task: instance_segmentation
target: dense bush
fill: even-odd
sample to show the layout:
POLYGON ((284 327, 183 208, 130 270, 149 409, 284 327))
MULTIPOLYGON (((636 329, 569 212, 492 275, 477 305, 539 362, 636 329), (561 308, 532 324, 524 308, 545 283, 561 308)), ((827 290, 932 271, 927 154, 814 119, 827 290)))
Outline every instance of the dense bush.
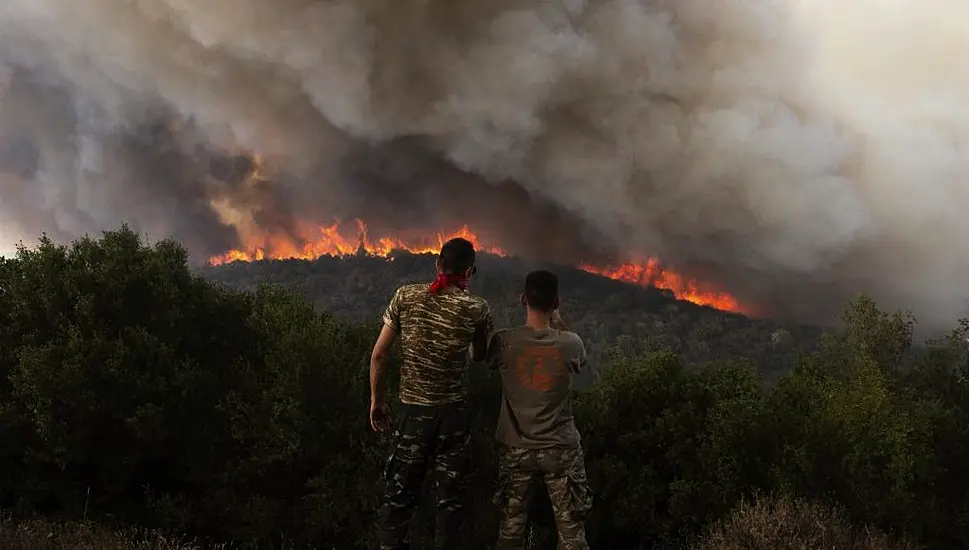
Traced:
MULTIPOLYGON (((386 444, 367 427, 367 360, 377 326, 354 325, 317 311, 299 296, 273 287, 258 287, 251 293, 230 292, 188 271, 184 250, 169 241, 148 246, 127 228, 63 247, 42 239, 39 247, 0 262, 0 506, 70 518, 88 517, 262 547, 371 548, 386 444)), ((969 547, 969 422, 965 326, 921 351, 912 349, 913 320, 881 311, 864 297, 845 312, 845 330, 824 337, 818 349, 796 356, 794 370, 768 387, 751 361, 720 359, 697 369, 671 350, 615 358, 602 382, 579 400, 576 413, 587 449, 589 474, 596 496, 589 531, 594 548, 681 548, 755 492, 785 493, 845 509, 845 521, 899 532, 938 548, 969 547)), ((467 548, 488 548, 495 539, 493 432, 500 390, 493 374, 476 368, 471 383, 475 411, 474 471, 467 497, 474 519, 467 532, 467 548)), ((548 543, 553 528, 546 505, 538 504, 533 531, 539 547, 548 543)), ((723 545, 735 539, 755 513, 744 507, 720 532, 723 545)), ((430 525, 419 522, 418 537, 426 540, 430 525)))
POLYGON ((184 250, 170 242, 146 247, 132 231, 109 232, 101 241, 83 240, 66 249, 44 240, 36 250, 21 250, 16 258, 2 262, 0 338, 2 494, 6 504, 76 516, 84 511, 138 523, 245 541, 282 541, 288 537, 309 538, 344 547, 367 542, 382 451, 366 429, 367 357, 372 340, 373 328, 349 326, 314 312, 310 305, 294 296, 266 287, 251 295, 226 292, 188 272, 184 250))

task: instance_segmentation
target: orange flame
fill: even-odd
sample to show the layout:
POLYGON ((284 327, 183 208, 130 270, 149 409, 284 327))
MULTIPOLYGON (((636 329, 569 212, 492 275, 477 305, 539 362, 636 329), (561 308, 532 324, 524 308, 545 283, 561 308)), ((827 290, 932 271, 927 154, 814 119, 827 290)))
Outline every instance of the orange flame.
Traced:
POLYGON ((646 286, 651 286, 672 291, 676 298, 692 302, 701 305, 707 305, 721 310, 741 313, 744 312, 735 298, 726 293, 701 289, 699 284, 694 280, 686 279, 677 273, 663 268, 657 259, 651 258, 641 263, 629 263, 614 267, 602 268, 586 264, 578 268, 616 280, 646 286))
MULTIPOLYGON (((502 249, 482 243, 479 237, 466 226, 452 233, 438 232, 431 236, 418 236, 414 238, 406 238, 398 236, 384 236, 371 241, 368 227, 362 220, 356 219, 357 233, 356 238, 346 238, 339 222, 315 229, 319 236, 299 246, 286 236, 273 235, 262 238, 260 243, 251 245, 248 251, 234 250, 210 258, 209 262, 213 267, 238 261, 248 262, 269 259, 300 259, 311 260, 324 256, 347 256, 359 253, 385 257, 395 250, 404 250, 415 254, 437 253, 444 242, 452 238, 461 237, 471 242, 478 250, 501 256, 509 255, 502 249)), ((651 258, 644 262, 626 263, 618 266, 600 267, 586 264, 578 267, 584 271, 625 282, 669 290, 679 299, 732 312, 744 312, 737 300, 727 293, 705 290, 694 280, 687 279, 672 271, 663 268, 658 260, 651 258)))

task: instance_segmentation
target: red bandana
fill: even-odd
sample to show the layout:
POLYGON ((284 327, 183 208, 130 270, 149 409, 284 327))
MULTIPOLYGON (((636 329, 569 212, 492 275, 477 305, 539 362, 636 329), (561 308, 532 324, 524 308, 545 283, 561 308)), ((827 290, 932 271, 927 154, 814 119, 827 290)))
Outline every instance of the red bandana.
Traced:
POLYGON ((455 275, 439 273, 436 278, 430 286, 429 290, 431 294, 439 294, 446 286, 456 286, 462 290, 466 290, 468 286, 469 280, 468 276, 464 274, 455 275))

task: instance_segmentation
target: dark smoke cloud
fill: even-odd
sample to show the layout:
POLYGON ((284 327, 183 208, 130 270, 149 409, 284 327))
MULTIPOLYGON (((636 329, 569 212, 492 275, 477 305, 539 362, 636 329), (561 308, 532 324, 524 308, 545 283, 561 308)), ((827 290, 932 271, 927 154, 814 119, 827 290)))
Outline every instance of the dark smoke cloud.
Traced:
POLYGON ((889 306, 911 307, 930 327, 944 326, 967 309, 968 232, 969 112, 964 106, 969 62, 959 53, 969 42, 969 9, 941 0, 857 0, 836 5, 826 0, 623 0, 538 2, 521 0, 160 0, 116 1, 6 0, 0 11, 0 210, 3 233, 33 238, 41 229, 64 238, 130 221, 151 234, 179 237, 200 259, 270 232, 309 238, 303 222, 362 217, 387 228, 466 223, 523 253, 573 260, 656 255, 680 270, 719 282, 745 302, 804 319, 825 319, 850 295, 865 289, 889 306))

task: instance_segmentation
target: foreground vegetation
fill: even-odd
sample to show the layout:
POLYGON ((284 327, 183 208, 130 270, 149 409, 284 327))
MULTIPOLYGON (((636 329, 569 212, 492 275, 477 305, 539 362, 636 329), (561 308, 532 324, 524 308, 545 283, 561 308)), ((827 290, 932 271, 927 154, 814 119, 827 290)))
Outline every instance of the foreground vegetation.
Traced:
POLYGON ((811 502, 783 497, 768 499, 759 499, 753 503, 743 502, 726 519, 716 522, 702 540, 694 546, 692 550, 794 550, 817 549, 857 550, 918 550, 925 547, 904 539, 894 539, 874 529, 853 526, 848 523, 840 511, 811 502))
MULTIPOLYGON (((729 517, 715 523, 690 550, 794 550, 835 548, 841 550, 922 550, 924 547, 906 540, 895 540, 874 529, 854 527, 847 523, 839 511, 813 503, 782 497, 756 500, 752 503, 743 502, 729 517)), ((7 550, 231 550, 236 547, 223 544, 207 545, 167 537, 157 532, 141 530, 111 530, 84 522, 55 523, 38 519, 16 522, 0 515, 0 548, 7 550)))
POLYGON ((227 548, 222 545, 201 545, 172 538, 157 532, 133 529, 111 530, 84 522, 57 523, 41 519, 34 519, 17 521, 5 516, 0 516, 0 548, 7 550, 223 550, 227 548))
MULTIPOLYGON (((228 291, 188 271, 185 251, 170 241, 149 246, 124 229, 62 247, 47 241, 0 263, 0 505, 22 518, 34 513, 67 520, 84 518, 233 543, 242 548, 371 548, 386 443, 366 429, 367 357, 377 327, 317 313, 310 302, 276 287, 259 287, 253 294, 228 291)), ((910 548, 856 526, 867 525, 937 548, 969 547, 969 386, 966 381, 966 324, 917 355, 910 354, 914 321, 901 313, 884 313, 863 296, 846 311, 844 331, 822 337, 813 352, 798 357, 792 370, 767 387, 749 362, 723 357, 697 370, 671 349, 613 358, 603 381, 579 401, 576 413, 584 437, 596 503, 589 525, 591 544, 598 548, 670 548, 697 545, 702 548, 803 548, 838 540, 839 548, 910 548), (764 530, 772 517, 800 518, 788 530, 764 530), (754 508, 740 506, 757 494, 789 495, 754 508), (828 536, 811 530, 812 516, 828 536)), ((474 370, 472 384, 475 407, 474 473, 468 497, 475 520, 467 532, 468 548, 488 548, 495 537, 493 427, 498 405, 498 382, 482 369, 474 370)), ((549 510, 538 508, 540 536, 550 533, 549 510)))

